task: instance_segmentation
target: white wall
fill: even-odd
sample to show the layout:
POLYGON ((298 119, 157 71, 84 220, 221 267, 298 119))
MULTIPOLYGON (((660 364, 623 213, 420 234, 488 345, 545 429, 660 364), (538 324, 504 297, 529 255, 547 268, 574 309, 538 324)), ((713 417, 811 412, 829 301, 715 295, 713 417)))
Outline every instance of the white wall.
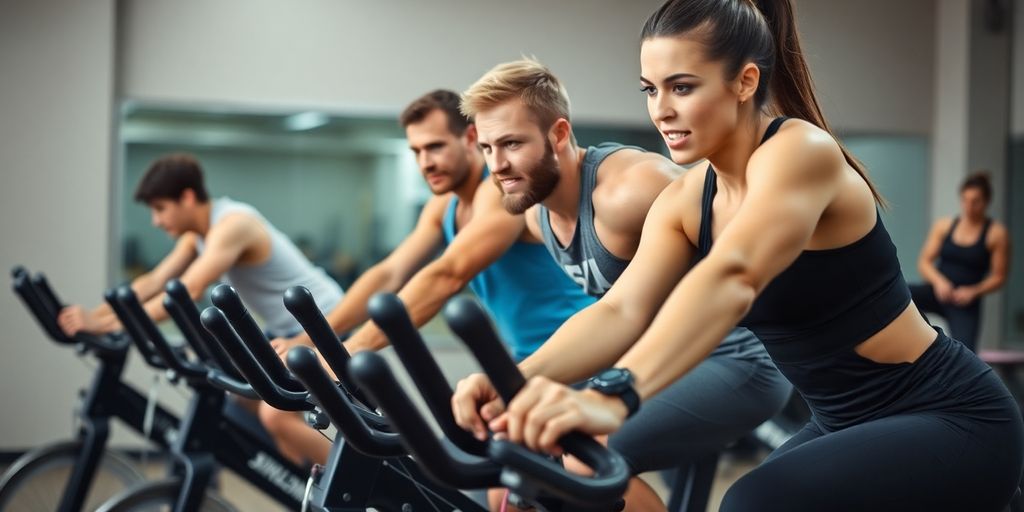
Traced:
MULTIPOLYGON (((114 0, 4 1, 0 16, 0 163, 4 184, 0 188, 0 263, 4 276, 15 263, 46 271, 68 300, 97 302, 107 279, 110 200, 114 58, 114 0)), ((76 360, 72 352, 48 342, 13 294, 6 291, 0 294, 1 355, 0 366, 0 450, 21 449, 70 434, 70 412, 77 387, 92 373, 76 360)))
POLYGON ((852 1, 818 0, 794 0, 805 54, 811 69, 825 113, 832 124, 841 131, 910 134, 926 134, 931 131, 933 119, 934 72, 935 66, 936 0, 878 0, 852 1))
MULTIPOLYGON (((152 101, 253 105, 282 108, 313 105, 339 111, 355 110, 396 113, 409 101, 431 87, 464 88, 496 63, 526 54, 537 55, 567 83, 577 120, 648 123, 637 83, 639 35, 643 22, 661 2, 629 2, 618 0, 527 0, 519 2, 438 0, 430 2, 368 2, 353 0, 313 0, 285 3, 268 0, 186 0, 167 2, 125 0, 123 89, 127 97, 152 101)), ((933 0, 836 2, 829 0, 798 0, 798 19, 826 110, 837 127, 847 131, 875 131, 923 134, 931 131, 934 27, 933 0)))
POLYGON ((950 201, 956 197, 956 192, 967 165, 967 145, 969 58, 969 36, 970 4, 962 0, 937 0, 938 11, 936 39, 937 63, 934 79, 936 91, 934 100, 935 116, 933 136, 930 210, 932 219, 950 215, 956 211, 950 211, 950 201))

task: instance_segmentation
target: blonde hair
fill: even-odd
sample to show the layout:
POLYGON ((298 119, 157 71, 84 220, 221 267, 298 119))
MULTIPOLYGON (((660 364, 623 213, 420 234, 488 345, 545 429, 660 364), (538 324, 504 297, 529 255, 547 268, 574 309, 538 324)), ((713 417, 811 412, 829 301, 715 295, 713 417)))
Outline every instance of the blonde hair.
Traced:
POLYGON ((479 112, 491 109, 510 100, 519 99, 534 115, 543 130, 549 129, 558 118, 570 119, 570 102, 565 88, 549 69, 535 59, 525 57, 519 60, 499 64, 486 73, 466 90, 461 96, 460 109, 465 116, 473 119, 479 112))

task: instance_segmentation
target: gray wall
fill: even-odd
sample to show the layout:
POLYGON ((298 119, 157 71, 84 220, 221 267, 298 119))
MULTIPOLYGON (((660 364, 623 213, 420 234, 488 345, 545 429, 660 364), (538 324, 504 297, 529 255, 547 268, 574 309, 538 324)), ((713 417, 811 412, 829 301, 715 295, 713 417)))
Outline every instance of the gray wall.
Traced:
MULTIPOLYGON (((551 67, 567 84, 577 120, 648 124, 642 96, 638 93, 638 36, 643 22, 661 1, 582 0, 505 2, 500 0, 409 2, 380 2, 308 0, 299 5, 268 0, 241 0, 156 2, 125 0, 124 64, 122 81, 126 97, 150 101, 255 105, 284 108, 313 105, 339 111, 398 112, 405 103, 429 88, 440 86, 461 90, 498 62, 533 54, 551 67)), ((834 125, 845 131, 873 131, 924 134, 931 130, 934 42, 933 0, 836 2, 831 0, 799 0, 796 8, 813 72, 822 90, 822 101, 834 125)))
POLYGON ((1008 227, 1013 242, 1010 275, 1007 287, 1006 323, 1010 339, 1018 343, 1018 347, 1024 346, 1024 246, 1024 177, 1024 0, 1016 0, 1014 21, 1015 33, 1013 48, 1011 96, 1012 116, 1011 121, 1009 193, 1008 207, 1009 215, 1008 227))
MULTIPOLYGON (((0 264, 4 272, 17 263, 46 271, 68 300, 95 303, 107 281, 109 228, 112 213, 110 197, 114 63, 114 0, 4 1, 0 10, 0 153, 4 183, 0 188, 0 264)), ((71 434, 70 413, 76 389, 90 373, 69 351, 49 343, 7 287, 0 297, 3 355, 0 359, 0 404, 4 413, 0 415, 0 450, 19 449, 71 434)))
POLYGON ((1016 0, 1014 4, 1014 39, 1012 55, 1012 96, 1011 105, 1013 114, 1011 121, 1012 132, 1016 137, 1024 136, 1024 0, 1016 0))

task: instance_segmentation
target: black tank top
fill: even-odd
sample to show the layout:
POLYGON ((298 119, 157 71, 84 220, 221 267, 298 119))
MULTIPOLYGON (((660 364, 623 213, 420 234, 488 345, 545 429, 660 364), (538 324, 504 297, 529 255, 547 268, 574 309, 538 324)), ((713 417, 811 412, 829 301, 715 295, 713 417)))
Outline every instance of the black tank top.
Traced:
POLYGON ((937 270, 956 286, 969 285, 982 281, 989 274, 991 259, 991 254, 986 245, 987 234, 991 224, 991 218, 986 220, 979 238, 973 245, 963 246, 954 243, 952 236, 960 220, 958 216, 953 222, 951 227, 941 246, 937 270))
MULTIPOLYGON (((910 294, 901 271, 894 246, 879 215, 873 228, 860 239, 846 246, 823 250, 805 250, 763 290, 740 325, 747 327, 764 343, 769 353, 779 363, 796 363, 818 359, 858 345, 893 321, 910 303, 910 294)), ((702 205, 702 216, 699 238, 698 257, 705 257, 711 249, 712 201, 716 192, 716 176, 710 165, 707 170, 702 205)), ((799 387, 798 381, 813 380, 813 375, 790 375, 800 371, 798 363, 786 375, 799 387)), ((771 123, 761 143, 775 134, 785 118, 777 118, 771 123)))

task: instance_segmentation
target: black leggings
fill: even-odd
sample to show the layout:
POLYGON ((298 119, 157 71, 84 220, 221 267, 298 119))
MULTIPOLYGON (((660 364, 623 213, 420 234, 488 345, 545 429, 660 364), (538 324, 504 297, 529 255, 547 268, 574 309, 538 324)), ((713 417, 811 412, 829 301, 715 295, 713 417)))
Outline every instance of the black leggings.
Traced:
POLYGON ((922 313, 939 315, 948 322, 950 336, 967 346, 972 352, 976 352, 976 343, 980 327, 981 311, 981 302, 980 298, 968 306, 962 307, 947 303, 940 303, 935 294, 931 284, 916 284, 909 286, 913 301, 922 313))
POLYGON ((727 493, 720 508, 721 512, 824 511, 917 511, 997 512, 1004 509, 1019 484, 1024 446, 1024 433, 1019 409, 998 378, 971 355, 966 363, 982 370, 984 374, 969 384, 971 398, 932 410, 908 411, 870 420, 830 433, 814 421, 772 454, 764 463, 740 479, 727 493))

